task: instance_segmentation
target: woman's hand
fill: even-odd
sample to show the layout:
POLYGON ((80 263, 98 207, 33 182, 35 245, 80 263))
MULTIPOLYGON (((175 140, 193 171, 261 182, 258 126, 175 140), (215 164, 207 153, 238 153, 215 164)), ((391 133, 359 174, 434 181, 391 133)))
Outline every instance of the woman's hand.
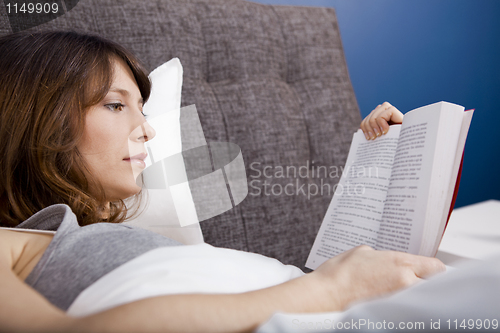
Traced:
POLYGON ((324 303, 324 311, 344 310, 351 302, 383 295, 413 285, 425 277, 445 271, 445 265, 436 258, 424 257, 396 251, 377 251, 368 246, 364 245, 352 249, 328 260, 309 275, 315 275, 318 280, 317 284, 328 297, 322 299, 324 303), (335 302, 334 304, 328 302, 335 302))
POLYGON ((389 103, 385 102, 382 104, 377 106, 361 123, 360 127, 364 133, 367 140, 372 140, 379 136, 388 132, 390 124, 398 124, 402 123, 403 119, 403 114, 396 108, 389 103))

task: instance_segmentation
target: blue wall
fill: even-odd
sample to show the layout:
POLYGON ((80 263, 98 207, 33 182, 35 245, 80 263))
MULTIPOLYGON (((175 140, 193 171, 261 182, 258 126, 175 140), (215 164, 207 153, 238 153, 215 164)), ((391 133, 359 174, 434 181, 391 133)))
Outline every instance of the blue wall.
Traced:
POLYGON ((489 199, 500 199, 500 0, 253 0, 261 3, 272 4, 335 7, 351 79, 363 118, 378 104, 388 101, 404 113, 415 108, 443 100, 462 105, 467 109, 476 109, 466 145, 462 179, 456 207, 462 206, 489 199))

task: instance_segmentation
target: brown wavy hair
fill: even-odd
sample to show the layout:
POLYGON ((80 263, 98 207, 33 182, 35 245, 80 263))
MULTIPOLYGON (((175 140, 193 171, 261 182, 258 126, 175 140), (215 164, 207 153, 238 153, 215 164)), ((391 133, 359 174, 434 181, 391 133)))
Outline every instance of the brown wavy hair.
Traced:
MULTIPOLYGON (((15 226, 43 208, 60 202, 69 205, 78 218, 80 224, 85 225, 100 221, 113 222, 123 222, 128 214, 124 201, 111 202, 109 215, 103 220, 102 215, 106 202, 102 186, 91 175, 90 169, 76 147, 82 137, 86 113, 89 107, 101 101, 109 91, 113 78, 113 59, 119 57, 127 63, 135 78, 144 102, 148 99, 152 87, 146 71, 134 55, 120 45, 98 36, 59 31, 59 32, 18 33, 0 37, 0 225, 10 227, 15 226)), ((141 192, 135 198, 135 203, 140 202, 141 192)))

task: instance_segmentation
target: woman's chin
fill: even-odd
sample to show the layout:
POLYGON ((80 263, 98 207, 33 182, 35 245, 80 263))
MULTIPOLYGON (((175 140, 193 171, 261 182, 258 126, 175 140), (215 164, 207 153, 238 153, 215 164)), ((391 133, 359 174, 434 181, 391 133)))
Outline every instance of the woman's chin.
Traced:
POLYGON ((118 191, 113 191, 116 192, 108 197, 112 200, 109 201, 113 201, 124 200, 133 197, 133 196, 138 194, 142 189, 141 187, 135 184, 134 185, 127 188, 123 188, 118 191))
POLYGON ((129 192, 127 197, 125 198, 129 198, 133 196, 139 194, 142 189, 142 187, 136 185, 134 188, 134 190, 129 192))

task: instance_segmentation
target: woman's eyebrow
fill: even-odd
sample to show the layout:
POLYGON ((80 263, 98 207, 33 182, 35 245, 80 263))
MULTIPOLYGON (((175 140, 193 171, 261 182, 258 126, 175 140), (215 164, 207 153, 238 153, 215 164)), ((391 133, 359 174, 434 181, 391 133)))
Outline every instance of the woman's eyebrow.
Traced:
POLYGON ((127 97, 130 96, 130 92, 128 90, 117 88, 113 88, 113 87, 108 91, 112 92, 116 92, 123 95, 127 97))
MULTIPOLYGON (((109 91, 111 92, 115 92, 120 94, 124 96, 125 97, 130 97, 131 95, 129 91, 125 89, 115 88, 111 87, 109 91)), ((138 99, 138 103, 142 105, 144 104, 144 100, 142 96, 138 99)))

